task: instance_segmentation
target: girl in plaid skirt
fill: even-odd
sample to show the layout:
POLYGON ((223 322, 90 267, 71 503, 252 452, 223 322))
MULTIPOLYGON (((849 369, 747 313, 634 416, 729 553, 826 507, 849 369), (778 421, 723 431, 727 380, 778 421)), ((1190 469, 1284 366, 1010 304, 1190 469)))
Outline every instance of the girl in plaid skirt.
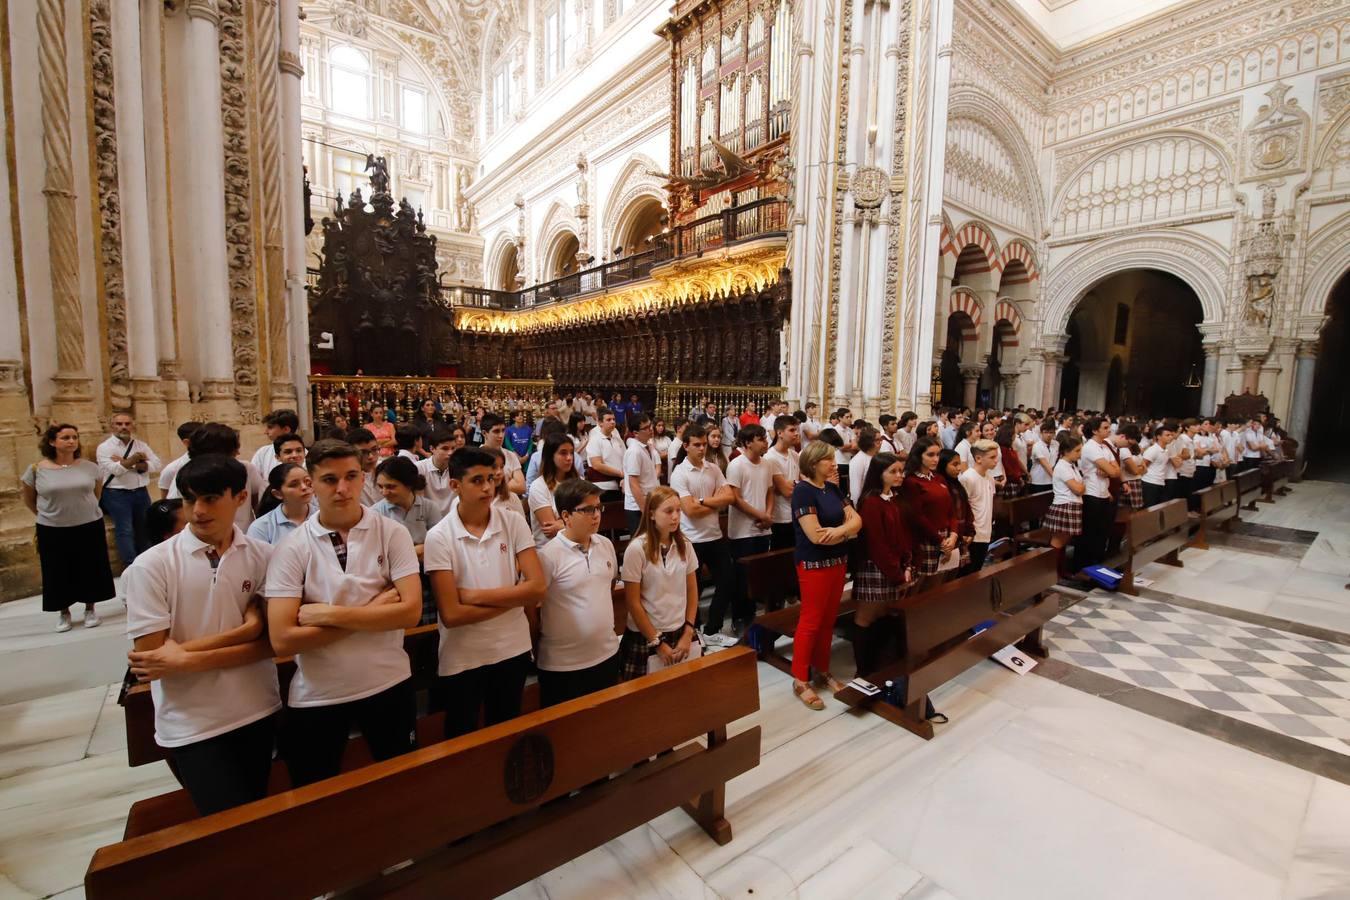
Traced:
POLYGON ((861 561, 853 579, 853 598, 858 604, 854 618, 857 630, 853 641, 857 673, 864 677, 880 668, 882 652, 892 633, 885 620, 891 606, 905 595, 914 582, 910 566, 912 540, 899 495, 899 487, 904 478, 904 465, 895 454, 880 452, 871 459, 863 484, 860 508, 863 524, 861 561))
POLYGON ((959 512, 946 483, 938 470, 942 447, 937 438, 921 438, 915 443, 906 460, 904 480, 901 485, 901 498, 909 513, 909 523, 913 536, 912 566, 914 575, 920 579, 915 589, 923 591, 927 579, 937 573, 939 568, 950 555, 958 552, 960 520, 959 512))
POLYGON ((1053 503, 1042 522, 1051 532, 1051 546, 1055 549, 1060 579, 1069 578, 1065 556, 1065 548, 1069 541, 1082 532, 1082 496, 1085 488, 1077 467, 1077 461, 1081 454, 1082 440, 1067 433, 1058 436, 1059 458, 1054 468, 1052 487, 1054 496, 1053 503))
POLYGON ((1118 447, 1122 476, 1122 490, 1121 503, 1137 510, 1144 508, 1144 504, 1141 477, 1148 467, 1141 458, 1139 446, 1140 434, 1138 426, 1132 423, 1125 423, 1120 426, 1118 441, 1123 437, 1124 444, 1118 447))
POLYGON ((627 626, 620 643, 620 680, 630 680, 647 675, 650 658, 658 654, 667 666, 701 654, 695 621, 699 594, 697 580, 698 561, 694 548, 679 529, 681 503, 676 491, 668 487, 657 487, 647 495, 638 532, 625 550, 621 571, 628 614, 627 626))

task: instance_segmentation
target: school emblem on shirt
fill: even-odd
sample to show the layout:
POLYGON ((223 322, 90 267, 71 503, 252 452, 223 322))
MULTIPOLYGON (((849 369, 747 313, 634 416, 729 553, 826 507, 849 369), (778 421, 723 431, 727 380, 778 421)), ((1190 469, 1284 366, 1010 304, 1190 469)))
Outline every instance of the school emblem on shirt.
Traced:
POLYGON ((384 555, 380 554, 377 559, 377 566, 383 566, 385 559, 384 555))
POLYGON ((508 551, 507 543, 503 542, 499 544, 499 549, 502 554, 506 554, 508 551))
POLYGON ((244 580, 242 587, 242 593, 250 593, 252 589, 252 584, 251 580, 244 580))

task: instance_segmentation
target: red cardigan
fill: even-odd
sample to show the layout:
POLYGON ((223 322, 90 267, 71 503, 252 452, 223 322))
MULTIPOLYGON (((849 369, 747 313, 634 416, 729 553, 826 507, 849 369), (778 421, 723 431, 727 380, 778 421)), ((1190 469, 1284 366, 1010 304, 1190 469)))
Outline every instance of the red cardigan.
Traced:
POLYGON ((863 499, 860 512, 864 525, 863 533, 867 556, 885 576, 895 582, 903 581, 903 568, 909 564, 912 554, 912 537, 905 519, 904 511, 898 494, 890 500, 883 499, 879 494, 872 493, 863 499))
POLYGON ((924 477, 917 473, 906 477, 901 484, 901 496, 910 513, 910 523, 916 541, 932 544, 941 543, 941 531, 959 533, 961 523, 959 510, 953 500, 945 479, 936 475, 924 477))
POLYGON ((1017 453, 1010 447, 1000 447, 1000 454, 1005 476, 1009 483, 1019 481, 1026 477, 1027 473, 1017 453))

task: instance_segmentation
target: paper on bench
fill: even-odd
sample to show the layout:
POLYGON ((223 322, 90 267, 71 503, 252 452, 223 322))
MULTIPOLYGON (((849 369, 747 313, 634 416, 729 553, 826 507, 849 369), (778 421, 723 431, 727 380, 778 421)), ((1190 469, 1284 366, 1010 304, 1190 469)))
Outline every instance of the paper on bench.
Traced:
MULTIPOLYGON (((650 653, 648 660, 647 673, 651 674, 668 667, 663 656, 658 652, 650 653)), ((698 658, 702 655, 703 648, 702 644, 696 641, 691 641, 688 655, 686 660, 698 658)))
POLYGON ((1037 661, 1023 653, 1014 645, 1008 645, 992 654, 992 658, 1018 674, 1025 674, 1037 665, 1037 661))

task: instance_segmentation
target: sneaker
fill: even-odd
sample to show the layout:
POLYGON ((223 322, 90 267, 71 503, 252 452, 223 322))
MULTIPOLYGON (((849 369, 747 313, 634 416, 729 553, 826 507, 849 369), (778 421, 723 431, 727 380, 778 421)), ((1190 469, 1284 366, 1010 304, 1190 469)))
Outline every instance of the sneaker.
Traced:
POLYGON ((719 632, 714 634, 705 634, 702 639, 709 650, 718 650, 725 649, 736 646, 738 641, 735 637, 724 633, 719 632))
POLYGON ((93 609, 86 609, 84 616, 83 623, 85 628, 93 628, 98 627, 101 623, 101 619, 93 609))
POLYGON ((68 632, 72 626, 71 616, 68 610, 60 612, 58 625, 55 630, 59 633, 68 632))

